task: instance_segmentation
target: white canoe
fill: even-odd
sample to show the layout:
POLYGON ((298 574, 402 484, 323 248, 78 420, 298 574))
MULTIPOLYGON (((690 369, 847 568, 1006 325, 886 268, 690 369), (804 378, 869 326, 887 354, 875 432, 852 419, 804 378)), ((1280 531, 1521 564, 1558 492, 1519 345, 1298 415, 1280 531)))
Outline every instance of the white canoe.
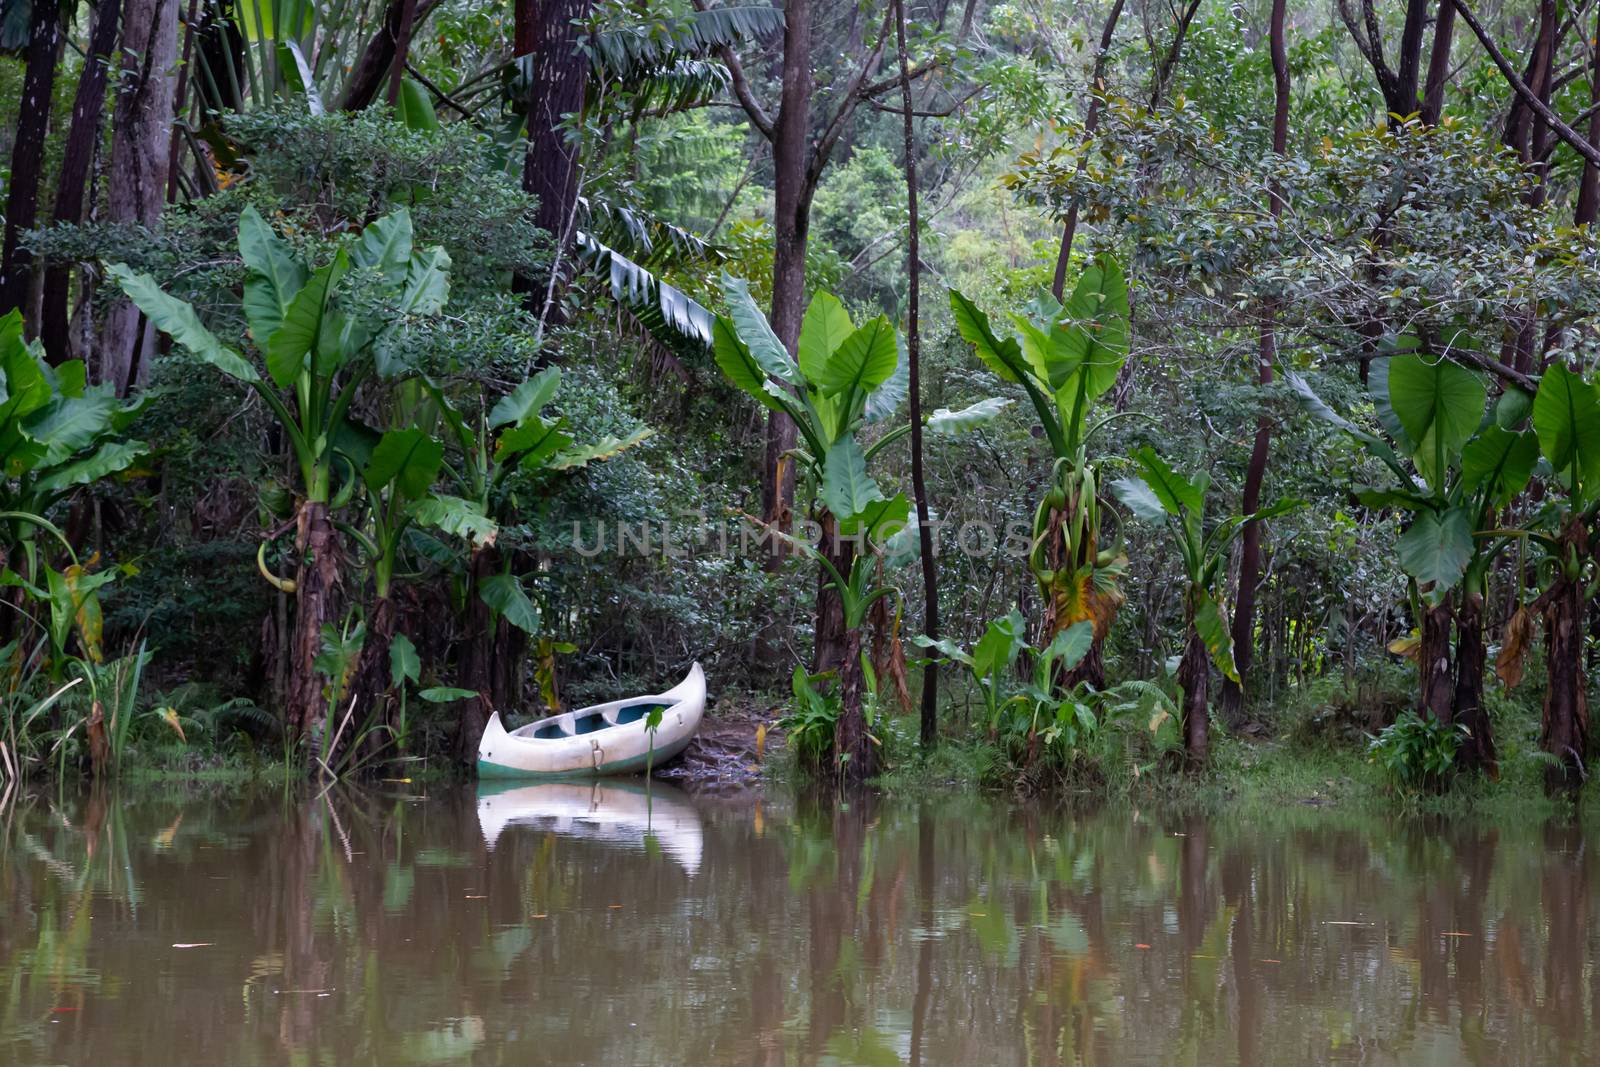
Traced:
POLYGON ((555 782, 530 785, 485 785, 478 794, 478 819, 487 846, 493 850, 503 834, 513 827, 526 827, 541 832, 639 850, 647 849, 647 837, 692 875, 698 871, 703 850, 703 828, 697 811, 682 793, 661 783, 653 783, 647 791, 635 783, 595 782, 555 782))
POLYGON ((637 773, 663 764, 681 753, 698 729, 704 710, 707 689, 700 664, 695 663, 682 683, 666 692, 614 701, 545 718, 509 732, 504 729, 498 712, 492 714, 480 741, 477 766, 480 778, 568 778, 637 773), (654 730, 649 727, 650 714, 660 708, 662 717, 654 730))

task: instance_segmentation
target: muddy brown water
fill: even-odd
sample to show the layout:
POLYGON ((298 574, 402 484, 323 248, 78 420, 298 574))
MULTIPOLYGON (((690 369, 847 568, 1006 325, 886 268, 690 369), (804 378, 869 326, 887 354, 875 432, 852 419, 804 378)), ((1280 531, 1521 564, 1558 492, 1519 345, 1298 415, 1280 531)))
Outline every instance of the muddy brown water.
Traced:
POLYGON ((1298 809, 1267 818, 1176 819, 1125 807, 1078 815, 971 798, 834 804, 774 795, 700 801, 668 787, 553 786, 483 792, 392 784, 387 792, 335 791, 321 797, 172 787, 18 797, 0 813, 0 1065, 756 1064, 1513 1063, 1595 1062, 1600 1014, 1600 900, 1594 834, 1565 826, 1500 831, 1298 809))

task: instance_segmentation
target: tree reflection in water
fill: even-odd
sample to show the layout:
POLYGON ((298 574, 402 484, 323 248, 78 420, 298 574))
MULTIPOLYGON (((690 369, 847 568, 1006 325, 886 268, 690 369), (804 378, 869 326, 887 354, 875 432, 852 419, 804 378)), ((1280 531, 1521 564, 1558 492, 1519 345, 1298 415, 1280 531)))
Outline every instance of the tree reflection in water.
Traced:
POLYGON ((645 794, 614 785, 516 797, 519 808, 488 833, 473 792, 439 788, 428 796, 339 789, 316 798, 189 788, 16 796, 0 812, 0 1062, 8 1063, 510 1063, 871 1064, 1319 1063, 1353 1059, 1496 1064, 1586 1060, 1600 992, 1593 966, 1591 835, 1573 824, 1510 828, 1363 818, 1309 809, 1212 820, 1122 809, 1085 813, 1020 810, 975 798, 694 800, 659 785, 645 794))

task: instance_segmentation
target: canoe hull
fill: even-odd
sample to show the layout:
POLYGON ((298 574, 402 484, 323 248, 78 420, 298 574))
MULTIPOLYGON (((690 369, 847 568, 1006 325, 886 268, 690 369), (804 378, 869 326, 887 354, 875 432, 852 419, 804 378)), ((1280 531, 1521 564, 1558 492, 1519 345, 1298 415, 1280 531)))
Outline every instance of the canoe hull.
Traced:
POLYGON ((550 717, 513 731, 505 731, 497 712, 491 716, 480 744, 477 768, 480 778, 535 780, 566 780, 641 773, 674 759, 686 748, 701 723, 705 704, 705 681, 699 664, 695 664, 682 684, 664 693, 630 698, 550 717), (661 720, 652 734, 641 708, 661 708, 661 720))

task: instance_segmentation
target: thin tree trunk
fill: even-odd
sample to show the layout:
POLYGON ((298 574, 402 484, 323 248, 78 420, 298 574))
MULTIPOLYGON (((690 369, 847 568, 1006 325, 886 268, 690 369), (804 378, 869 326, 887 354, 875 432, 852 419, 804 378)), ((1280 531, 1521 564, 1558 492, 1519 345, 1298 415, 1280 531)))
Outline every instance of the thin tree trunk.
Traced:
MULTIPOLYGON (((917 518, 925 600, 924 631, 932 640, 939 637, 939 612, 937 570, 933 552, 930 512, 924 470, 920 365, 920 247, 916 145, 914 133, 913 107, 906 41, 905 0, 896 0, 897 38, 900 61, 904 127, 904 161, 908 208, 908 277, 907 346, 911 432, 911 457, 913 492, 917 518)), ((920 707, 920 742, 925 747, 932 747, 937 741, 938 660, 930 657, 925 667, 920 707)))
POLYGON ((840 666, 840 690, 841 706, 835 732, 835 772, 840 783, 849 786, 858 786, 876 774, 876 748, 869 735, 864 712, 865 683, 860 660, 862 644, 861 629, 857 628, 847 632, 843 661, 840 666))
MULTIPOLYGON (((1085 119, 1084 134, 1077 171, 1080 180, 1087 167, 1087 147, 1093 140, 1098 127, 1101 105, 1100 97, 1094 94, 1104 91, 1104 77, 1115 29, 1123 8, 1124 0, 1113 0, 1113 4, 1104 24, 1091 76, 1091 91, 1088 111, 1085 119)), ((1058 301, 1064 300, 1064 289, 1081 206, 1081 197, 1073 195, 1065 221, 1051 290, 1058 301)))
MULTIPOLYGON (((812 35, 812 0, 793 0, 785 6, 785 25, 780 102, 772 134, 774 173, 774 266, 770 323, 776 335, 792 355, 796 353, 805 303, 805 258, 815 178, 812 172, 811 116, 810 107, 813 88, 811 65, 812 35)), ((763 520, 782 529, 788 527, 793 505, 795 485, 793 465, 783 457, 795 446, 797 431, 792 421, 782 412, 768 412, 763 480, 763 520)), ((776 570, 784 553, 779 540, 769 541, 768 570, 776 570)))
MULTIPOLYGON (((176 88, 177 12, 179 0, 130 0, 125 4, 122 39, 122 65, 117 104, 113 119, 113 138, 108 180, 107 221, 154 228, 159 224, 166 196, 171 132, 176 88)), ((156 348, 156 331, 131 302, 121 298, 108 307, 102 332, 98 380, 112 384, 120 396, 145 383, 156 348)))
POLYGON ((1424 607, 1420 625, 1420 640, 1418 648, 1418 661, 1420 683, 1418 712, 1425 716, 1430 715, 1441 724, 1453 722, 1454 680, 1450 656, 1452 623, 1454 613, 1449 599, 1435 607, 1424 607))
POLYGON ((1183 691, 1181 713, 1185 764, 1190 770, 1202 768, 1208 760, 1209 740, 1208 703, 1209 660, 1206 648, 1191 619, 1187 626, 1187 636, 1178 671, 1178 682, 1183 691))
POLYGON ((317 744, 328 709, 324 678, 314 665, 321 650, 323 626, 335 617, 339 567, 335 533, 327 503, 307 500, 301 504, 297 519, 296 551, 301 561, 296 577, 294 626, 292 631, 291 670, 287 713, 291 734, 305 745, 317 744))
POLYGON ((1452 716, 1455 723, 1466 728, 1469 734, 1460 751, 1460 761, 1463 767, 1497 774, 1497 758, 1491 723, 1483 702, 1484 678, 1487 661, 1483 617, 1484 599, 1479 593, 1464 594, 1456 615, 1457 641, 1452 716))
MULTIPOLYGON (((52 218, 55 223, 77 224, 83 221, 85 195, 90 168, 100 141, 103 107, 109 68, 114 60, 120 23, 121 0, 101 0, 95 10, 95 18, 84 68, 75 95, 72 116, 63 156, 52 218)), ((40 335, 50 362, 57 365, 71 358, 69 307, 72 269, 68 264, 51 264, 44 277, 40 335)))
MULTIPOLYGON (((1240 681, 1224 678, 1220 698, 1222 716, 1232 729, 1241 725, 1243 706, 1243 683, 1254 657, 1255 607, 1261 567, 1261 523, 1252 521, 1245 525, 1241 538, 1238 594, 1231 626, 1234 658, 1240 681)), ((1274 0, 1270 14, 1269 36, 1275 91, 1272 152, 1281 158, 1286 152, 1291 88, 1285 37, 1286 0, 1274 0)), ((1242 510, 1247 516, 1258 510, 1270 450, 1271 422, 1264 409, 1259 416, 1243 489, 1242 510)), ((1278 303, 1269 299, 1264 307, 1259 342, 1258 381, 1264 387, 1272 383, 1276 356, 1275 317, 1278 303)), ((1280 191, 1273 185, 1267 191, 1267 209, 1274 218, 1280 215, 1284 206, 1280 191)))
MULTIPOLYGON (((1594 161, 1586 160, 1581 177, 1574 218, 1575 224, 1579 226, 1592 225, 1600 218, 1600 168, 1594 161)), ((1590 144, 1600 147, 1600 43, 1591 52, 1589 78, 1591 89, 1591 113, 1587 127, 1587 138, 1590 144)), ((1600 9, 1597 9, 1595 34, 1597 42, 1600 42, 1600 9)))
POLYGON ((347 111, 362 110, 375 101, 395 67, 396 47, 406 7, 414 3, 413 28, 421 24, 441 0, 390 0, 382 21, 364 47, 345 83, 345 90, 339 102, 339 109, 347 111))
POLYGON ((39 187, 43 168, 61 29, 61 6, 51 0, 36 0, 31 9, 25 71, 12 152, 6 207, 6 220, 0 262, 0 311, 24 307, 31 284, 33 257, 21 244, 21 234, 36 225, 39 187))
MULTIPOLYGON (((819 565, 818 569, 814 629, 813 674, 839 670, 847 659, 847 647, 850 635, 846 628, 841 599, 831 585, 832 580, 827 570, 819 565)), ((848 577, 854 562, 855 544, 853 540, 840 536, 836 517, 824 507, 817 512, 816 518, 820 531, 819 549, 841 575, 848 577)))
POLYGON ((1562 551, 1556 582, 1543 594, 1547 684, 1542 716, 1540 746, 1558 762, 1546 770, 1547 790, 1576 789, 1585 781, 1589 726, 1583 653, 1585 607, 1582 576, 1570 577, 1565 570, 1569 557, 1580 562, 1590 557, 1588 534, 1581 519, 1573 517, 1559 538, 1562 551))
POLYGON ((397 107, 399 100, 409 54, 409 49, 417 16, 418 0, 402 0, 401 13, 395 35, 394 58, 391 64, 387 100, 390 107, 397 107))
POLYGON ((1444 92, 1450 75, 1450 59, 1456 13, 1453 0, 1440 0, 1438 7, 1427 75, 1423 94, 1422 121, 1429 126, 1437 125, 1443 114, 1444 92))

